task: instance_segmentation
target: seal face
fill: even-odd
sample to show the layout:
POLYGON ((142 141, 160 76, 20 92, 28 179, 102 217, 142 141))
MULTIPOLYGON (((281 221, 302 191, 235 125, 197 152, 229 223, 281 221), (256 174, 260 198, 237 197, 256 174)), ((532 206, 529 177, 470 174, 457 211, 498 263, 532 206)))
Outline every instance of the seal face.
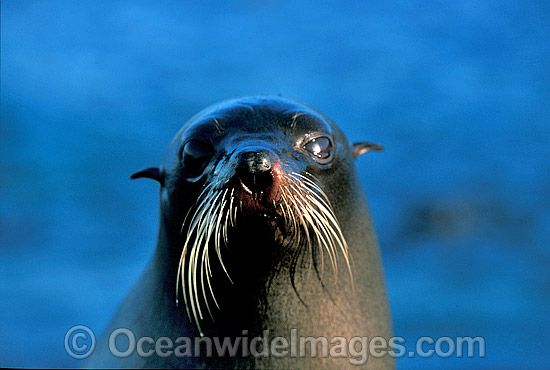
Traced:
POLYGON ((281 263, 290 257, 290 278, 292 285, 299 266, 314 270, 319 279, 323 273, 325 262, 329 262, 335 273, 337 256, 343 257, 350 272, 348 247, 328 197, 322 189, 314 173, 330 170, 338 155, 331 127, 313 113, 309 113, 270 103, 238 107, 221 112, 215 112, 195 123, 182 134, 178 165, 177 176, 167 181, 174 193, 192 183, 201 187, 196 204, 192 207, 181 226, 185 236, 178 268, 176 293, 179 297, 180 282, 187 312, 193 319, 202 334, 201 321, 205 309, 213 320, 212 308, 221 309, 216 300, 216 287, 212 285, 213 272, 225 274, 229 283, 242 287, 252 278, 265 284, 271 277, 270 271, 278 270, 281 263), (275 115, 280 119, 274 122, 264 117, 275 115), (281 122, 286 121, 287 129, 281 130, 281 122), (245 276, 238 276, 243 267, 247 272, 245 276))
MULTIPOLYGON (((161 183, 161 215, 158 245, 145 284, 138 283, 139 298, 129 298, 140 302, 154 300, 159 312, 146 327, 160 335, 159 329, 169 327, 177 334, 208 336, 236 336, 244 330, 259 334, 265 329, 285 334, 292 328, 302 328, 310 331, 303 334, 344 335, 359 334, 367 336, 378 330, 378 335, 389 335, 389 318, 378 252, 368 214, 356 177, 353 159, 370 150, 381 150, 381 146, 363 142, 350 145, 340 130, 331 120, 311 107, 288 99, 267 96, 230 100, 208 108, 186 123, 171 142, 161 167, 138 172, 131 178, 148 177, 161 183)), ((291 366, 293 362, 277 363, 252 361, 246 366, 291 366)), ((204 364, 230 366, 243 363, 206 361, 192 366, 204 364)), ((120 315, 130 314, 124 306, 120 315)))

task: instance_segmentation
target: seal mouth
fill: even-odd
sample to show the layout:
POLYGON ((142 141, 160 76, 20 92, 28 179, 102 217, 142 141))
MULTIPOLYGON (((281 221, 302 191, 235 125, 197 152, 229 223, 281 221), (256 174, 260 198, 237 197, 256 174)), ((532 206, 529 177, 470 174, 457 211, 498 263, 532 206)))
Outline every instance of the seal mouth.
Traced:
POLYGON ((274 221, 276 222, 283 221, 283 215, 281 211, 280 204, 282 202, 280 189, 276 189, 278 185, 273 185, 260 191, 254 191, 251 189, 239 178, 236 182, 233 194, 238 201, 240 213, 244 216, 249 216, 262 219, 266 221, 274 221))

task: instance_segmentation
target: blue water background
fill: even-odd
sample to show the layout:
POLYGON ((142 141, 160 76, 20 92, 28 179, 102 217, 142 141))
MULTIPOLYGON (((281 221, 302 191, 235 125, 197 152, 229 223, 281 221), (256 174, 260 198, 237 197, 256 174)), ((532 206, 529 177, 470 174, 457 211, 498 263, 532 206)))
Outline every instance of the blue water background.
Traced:
POLYGON ((398 359, 399 369, 549 369, 550 365, 550 1, 423 1, 351 2, 218 1, 1 1, 0 239, 0 366, 80 366, 64 352, 63 339, 68 327, 84 323, 99 334, 150 258, 157 236, 158 186, 150 181, 129 181, 131 172, 159 164, 167 144, 181 125, 199 110, 222 99, 260 93, 281 93, 318 107, 342 127, 350 139, 383 143, 387 151, 363 156, 356 163, 369 200, 381 244, 395 332, 411 343, 420 336, 484 336, 487 348, 487 358, 398 359))

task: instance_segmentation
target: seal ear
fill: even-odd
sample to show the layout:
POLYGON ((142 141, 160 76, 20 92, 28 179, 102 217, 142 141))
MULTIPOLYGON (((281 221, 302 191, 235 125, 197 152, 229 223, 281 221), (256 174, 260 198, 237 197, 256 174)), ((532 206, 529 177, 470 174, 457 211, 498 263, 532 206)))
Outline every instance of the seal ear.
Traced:
POLYGON ((383 151, 384 147, 380 145, 371 143, 363 142, 358 142, 353 144, 353 155, 354 159, 358 158, 361 155, 370 151, 383 151))
POLYGON ((164 186, 164 174, 160 169, 155 167, 151 167, 135 173, 131 175, 130 179, 145 178, 149 178, 157 181, 162 185, 160 186, 164 186))

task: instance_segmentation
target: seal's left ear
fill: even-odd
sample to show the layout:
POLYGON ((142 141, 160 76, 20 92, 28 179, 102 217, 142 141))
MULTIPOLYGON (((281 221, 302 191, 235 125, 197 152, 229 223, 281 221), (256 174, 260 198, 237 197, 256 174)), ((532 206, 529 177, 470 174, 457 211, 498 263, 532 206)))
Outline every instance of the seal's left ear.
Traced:
POLYGON ((145 178, 149 178, 157 181, 162 185, 160 186, 164 186, 164 174, 160 169, 155 167, 152 167, 135 173, 131 175, 130 179, 145 178))
POLYGON ((353 155, 354 159, 358 158, 361 155, 370 151, 383 151, 384 147, 380 145, 371 143, 363 142, 358 142, 353 144, 353 155))

